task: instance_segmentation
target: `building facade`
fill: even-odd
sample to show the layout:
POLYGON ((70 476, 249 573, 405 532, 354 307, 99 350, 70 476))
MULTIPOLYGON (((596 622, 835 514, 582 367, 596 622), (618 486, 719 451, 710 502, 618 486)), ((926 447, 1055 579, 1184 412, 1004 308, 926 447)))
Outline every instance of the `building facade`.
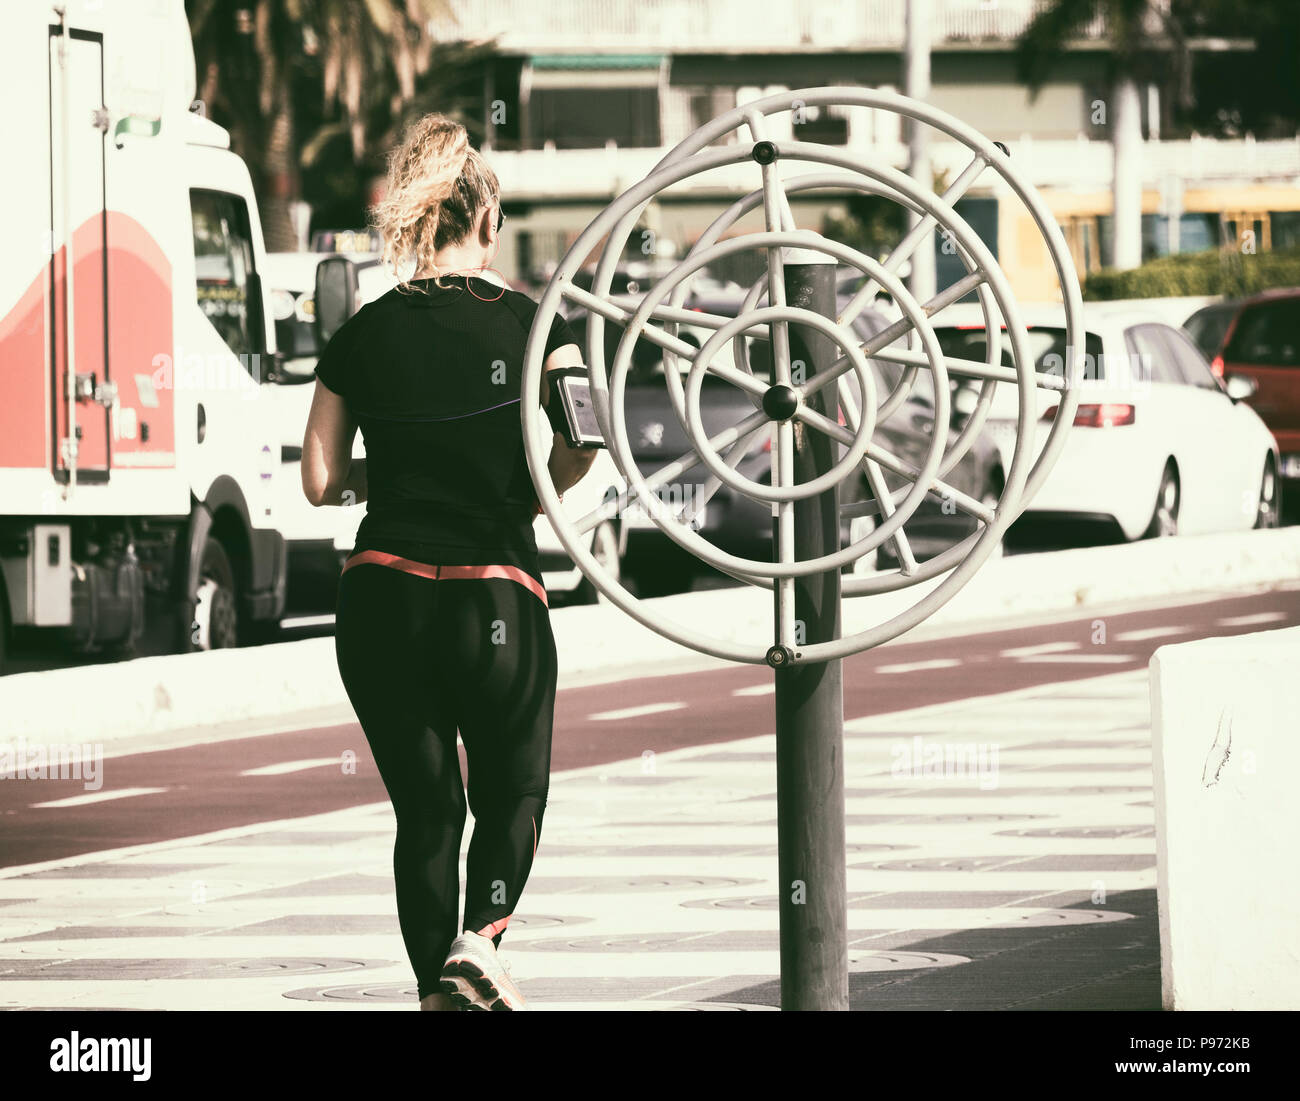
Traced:
MULTIPOLYGON (((509 220, 500 265, 505 275, 526 280, 543 279, 583 227, 615 196, 644 177, 672 146, 722 111, 778 91, 828 84, 901 91, 905 0, 646 0, 606 3, 595 0, 453 0, 438 33, 446 38, 493 42, 496 54, 472 79, 482 85, 482 144, 501 179, 509 220)), ((931 103, 1006 145, 1061 224, 1081 277, 1103 266, 1109 252, 1113 151, 1109 140, 1105 26, 1087 26, 1036 96, 1016 79, 1014 43, 1042 0, 932 0, 931 103)), ((1216 247, 1262 250, 1300 244, 1300 141, 1160 140, 1166 110, 1159 86, 1143 88, 1143 258, 1216 247)), ((1057 287, 1036 229, 1014 196, 986 171, 958 208, 998 257, 1018 293, 1027 300, 1052 298, 1057 287)), ((681 255, 727 204, 758 185, 752 164, 682 180, 647 208, 627 255, 681 255)), ((908 149, 900 117, 890 112, 855 108, 807 110, 796 123, 785 116, 780 134, 836 146, 853 157, 905 169, 908 149)), ((844 207, 839 193, 804 193, 791 200, 799 226, 816 229, 844 207)), ((971 157, 965 147, 934 133, 930 150, 937 184, 955 178, 971 157)), ((936 255, 940 286, 961 273, 954 256, 936 255)), ((1194 43, 1200 49, 1250 49, 1249 40, 1194 43)), ((761 210, 736 225, 737 233, 761 228, 761 210)), ((743 256, 726 275, 747 275, 743 256)))

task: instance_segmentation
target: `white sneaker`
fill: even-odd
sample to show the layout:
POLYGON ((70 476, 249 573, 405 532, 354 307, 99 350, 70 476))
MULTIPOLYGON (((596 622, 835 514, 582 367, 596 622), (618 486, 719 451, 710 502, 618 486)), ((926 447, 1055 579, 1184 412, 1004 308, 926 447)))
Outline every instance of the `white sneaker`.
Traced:
POLYGON ((501 960, 491 939, 472 932, 464 932, 453 942, 440 978, 440 987, 462 1010, 527 1011, 527 1002, 510 976, 508 966, 501 960))

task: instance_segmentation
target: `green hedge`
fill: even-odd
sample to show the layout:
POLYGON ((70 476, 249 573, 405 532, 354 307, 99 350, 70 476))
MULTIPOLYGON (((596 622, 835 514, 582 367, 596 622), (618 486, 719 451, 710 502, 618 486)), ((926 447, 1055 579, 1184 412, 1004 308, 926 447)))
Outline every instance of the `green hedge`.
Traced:
POLYGON ((1085 300, 1103 300, 1215 295, 1236 297, 1275 287, 1300 285, 1300 252, 1299 248, 1244 255, 1238 252, 1214 250, 1166 256, 1130 270, 1103 269, 1087 277, 1083 290, 1085 300))

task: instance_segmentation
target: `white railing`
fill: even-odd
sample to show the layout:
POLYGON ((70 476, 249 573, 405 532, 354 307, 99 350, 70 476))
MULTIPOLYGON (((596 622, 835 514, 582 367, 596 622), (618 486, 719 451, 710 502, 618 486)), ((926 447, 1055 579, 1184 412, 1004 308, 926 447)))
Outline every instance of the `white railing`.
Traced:
MULTIPOLYGON (((518 199, 612 197, 644 178, 668 149, 622 149, 611 146, 606 149, 493 151, 488 155, 506 193, 518 199)), ((1263 141, 1195 139, 1187 141, 1147 142, 1142 151, 1142 177, 1145 188, 1158 189, 1172 176, 1186 185, 1261 182, 1300 186, 1300 139, 1263 141)), ((1036 187, 1067 187, 1075 191, 1110 188, 1113 152, 1108 141, 1030 140, 1008 142, 1014 161, 1036 187)), ((756 178, 751 164, 738 164, 688 179, 672 190, 681 193, 726 193, 752 189, 756 178)), ((902 168, 907 164, 907 150, 900 142, 857 142, 845 148, 871 161, 902 168)), ((951 179, 964 167, 970 153, 952 142, 934 142, 931 153, 936 171, 947 170, 951 179)), ((790 174, 814 170, 795 163, 785 167, 790 174)))

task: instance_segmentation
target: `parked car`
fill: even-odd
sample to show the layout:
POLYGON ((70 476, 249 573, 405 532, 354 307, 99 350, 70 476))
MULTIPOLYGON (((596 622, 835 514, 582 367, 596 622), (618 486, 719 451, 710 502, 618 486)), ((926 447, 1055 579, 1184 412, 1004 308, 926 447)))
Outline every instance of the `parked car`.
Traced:
MULTIPOLYGON (((1262 418, 1243 400, 1251 391, 1246 380, 1216 377, 1205 357, 1184 331, 1121 303, 1085 304, 1083 315, 1088 361, 1075 419, 1055 466, 1017 523, 1086 519, 1116 526, 1124 539, 1277 526, 1280 500, 1279 451, 1262 418)), ((983 318, 978 307, 962 304, 937 314, 936 334, 946 355, 982 361, 986 350, 983 318)), ((1064 316, 1059 306, 1024 309, 1036 371, 1061 373, 1064 363, 1064 316)), ((998 382, 988 423, 1010 470, 1019 396, 1015 384, 998 382)), ((1035 391, 1034 456, 1042 449, 1059 401, 1059 393, 1039 386, 1035 391)), ((1003 364, 1011 365, 1010 350, 1003 342, 1003 364)))
MULTIPOLYGON (((1271 430, 1280 452, 1280 472, 1283 484, 1283 500, 1290 503, 1289 514, 1298 511, 1293 507, 1300 503, 1300 287, 1268 291, 1230 304, 1231 311, 1212 360, 1217 373, 1226 378, 1236 375, 1253 381, 1257 389, 1246 399, 1271 430)), ((1189 327, 1198 315, 1188 319, 1189 327)))
POLYGON ((1223 362, 1219 357, 1226 339, 1227 333, 1241 308, 1242 299, 1231 299, 1206 306, 1196 311, 1183 321, 1182 326, 1210 362, 1215 374, 1223 375, 1223 362))
MULTIPOLYGON (((269 288, 280 347, 291 350, 268 397, 276 403, 276 419, 280 427, 282 476, 276 479, 278 521, 288 545, 290 610, 298 614, 332 609, 333 593, 341 562, 351 552, 365 508, 364 503, 350 508, 314 508, 302 494, 300 473, 301 447, 313 389, 314 369, 319 353, 313 324, 315 273, 322 253, 270 253, 264 278, 269 288)), ((595 602, 596 592, 570 558, 546 516, 538 516, 534 528, 547 592, 580 602, 595 602)), ((602 454, 584 479, 565 493, 565 513, 575 520, 598 507, 608 492, 619 492, 624 484, 608 454, 602 454)), ((590 551, 603 567, 617 578, 626 541, 617 518, 601 523, 590 534, 590 551)), ((366 303, 388 292, 397 282, 376 255, 352 254, 362 300, 366 303)), ((365 456, 360 432, 354 442, 354 457, 365 456)))

